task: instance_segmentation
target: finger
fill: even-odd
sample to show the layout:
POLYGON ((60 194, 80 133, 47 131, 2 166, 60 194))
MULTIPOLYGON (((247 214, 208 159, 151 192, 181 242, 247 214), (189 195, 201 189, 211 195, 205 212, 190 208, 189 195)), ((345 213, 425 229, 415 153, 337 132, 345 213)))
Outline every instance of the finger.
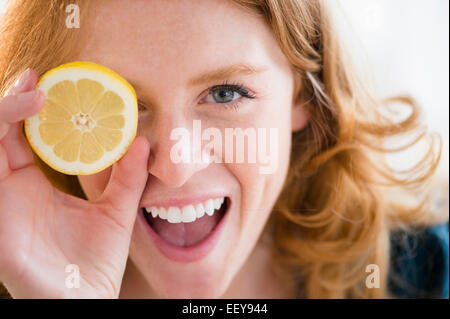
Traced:
POLYGON ((14 123, 10 128, 7 134, 4 139, 0 143, 0 145, 4 147, 5 150, 7 150, 7 157, 8 165, 11 170, 17 170, 22 168, 30 164, 34 163, 33 154, 23 133, 22 128, 22 123, 14 123))
POLYGON ((9 95, 3 98, 0 102, 0 126, 7 127, 6 135, 0 137, 0 143, 6 152, 6 159, 4 155, 0 157, 0 161, 7 161, 10 169, 15 170, 22 168, 33 163, 33 157, 32 152, 28 144, 22 131, 23 119, 29 116, 36 114, 41 109, 44 104, 45 98, 44 94, 40 90, 36 90, 14 95, 9 95))
MULTIPOLYGON (((33 162, 33 156, 22 131, 22 120, 27 117, 36 114, 42 108, 45 98, 42 92, 38 91, 31 91, 35 86, 38 80, 38 73, 31 69, 26 69, 12 87, 7 90, 5 98, 0 100, 0 142, 3 146, 4 153, 0 155, 0 161, 6 161, 10 170, 19 169, 33 162)), ((3 162, 2 167, 7 166, 3 162)))
MULTIPOLYGON (((23 72, 16 82, 7 91, 5 95, 6 96, 16 95, 32 90, 35 86, 37 82, 38 78, 37 72, 31 69, 27 69, 27 70, 23 72)), ((3 119, 0 114, 0 139, 5 135, 7 130, 9 129, 9 125, 8 121, 2 121, 3 119)), ((13 100, 7 99, 6 102, 0 97, 0 104, 2 103, 12 103, 13 100)), ((16 108, 12 109, 1 109, 0 110, 5 113, 8 112, 9 114, 11 110, 15 110, 16 108)), ((4 105, 3 108, 9 107, 8 105, 4 105)), ((3 106, 0 105, 0 109, 3 106)))
POLYGON ((112 208, 113 217, 123 226, 131 231, 136 217, 136 212, 148 177, 147 164, 150 148, 147 140, 143 137, 137 137, 134 141, 131 147, 124 157, 118 162, 113 165, 111 176, 104 192, 98 202, 112 208))
POLYGON ((37 82, 39 76, 37 72, 34 70, 30 69, 26 69, 19 77, 15 83, 8 89, 5 95, 11 95, 20 93, 28 91, 33 89, 35 86, 37 82))
POLYGON ((16 123, 23 120, 28 117, 38 113, 44 104, 45 98, 44 94, 39 90, 34 90, 12 95, 8 95, 0 99, 0 122, 10 124, 16 123))
MULTIPOLYGON (((5 96, 10 95, 21 93, 32 89, 35 85, 38 79, 38 75, 36 71, 28 69, 22 73, 14 84, 14 85, 10 87, 7 91, 5 96)), ((5 136, 10 126, 8 122, 1 120, 2 118, 0 117, 0 139, 5 136)))

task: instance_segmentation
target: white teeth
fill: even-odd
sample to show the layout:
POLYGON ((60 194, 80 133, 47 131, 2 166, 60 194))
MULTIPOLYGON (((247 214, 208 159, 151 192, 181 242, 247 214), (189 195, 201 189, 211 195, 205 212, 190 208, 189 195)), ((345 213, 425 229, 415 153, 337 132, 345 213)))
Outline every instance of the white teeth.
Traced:
POLYGON ((168 218, 167 215, 168 217, 167 210, 163 207, 162 206, 159 210, 159 214, 158 214, 160 218, 165 220, 166 219, 168 218))
POLYGON ((199 218, 203 217, 205 213, 205 209, 203 203, 202 205, 201 203, 196 206, 196 217, 199 218))
POLYGON ((212 199, 208 199, 210 200, 207 200, 205 206, 206 214, 210 215, 211 217, 214 212, 214 203, 212 199))
POLYGON ((148 212, 151 212, 152 217, 156 218, 154 217, 158 216, 158 212, 157 207, 153 207, 155 206, 151 207, 150 206, 150 211, 148 212))
POLYGON ((167 211, 167 221, 171 223, 179 223, 182 221, 181 216, 181 212, 179 208, 177 207, 169 207, 169 209, 167 211))
POLYGON ((224 198, 209 199, 202 203, 195 205, 187 205, 181 208, 175 206, 167 207, 169 208, 151 206, 144 209, 154 218, 158 217, 162 219, 166 219, 169 223, 180 223, 182 222, 187 223, 192 222, 199 218, 203 217, 205 213, 210 216, 214 215, 214 211, 220 208, 224 202, 224 198))
POLYGON ((214 209, 218 209, 220 208, 222 203, 220 198, 216 199, 213 200, 214 205, 214 209))
POLYGON ((196 220, 196 212, 193 205, 183 206, 181 217, 183 222, 187 223, 192 222, 196 220))

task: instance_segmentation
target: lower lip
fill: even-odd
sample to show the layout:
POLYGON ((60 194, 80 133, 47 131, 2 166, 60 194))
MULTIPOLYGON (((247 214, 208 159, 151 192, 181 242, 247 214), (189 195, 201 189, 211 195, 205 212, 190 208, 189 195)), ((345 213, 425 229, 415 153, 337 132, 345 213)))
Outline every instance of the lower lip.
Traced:
POLYGON ((141 209, 139 211, 139 218, 141 224, 142 222, 147 229, 155 245, 164 256, 171 260, 182 263, 189 263, 201 260, 211 252, 216 245, 222 232, 231 208, 231 202, 228 198, 228 206, 226 211, 218 224, 208 236, 198 243, 192 246, 186 247, 180 247, 170 244, 159 236, 146 221, 141 209))

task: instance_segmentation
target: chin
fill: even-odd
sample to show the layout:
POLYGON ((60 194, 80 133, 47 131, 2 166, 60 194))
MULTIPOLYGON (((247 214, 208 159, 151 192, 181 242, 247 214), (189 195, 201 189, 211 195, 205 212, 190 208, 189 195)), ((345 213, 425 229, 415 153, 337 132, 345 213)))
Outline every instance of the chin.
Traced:
POLYGON ((181 299, 213 299, 222 297, 228 288, 231 282, 232 276, 229 265, 223 262, 226 258, 216 258, 213 260, 209 259, 193 264, 188 264, 183 266, 166 264, 152 263, 148 256, 134 256, 133 261, 138 268, 144 270, 141 271, 142 277, 138 280, 145 280, 151 288, 156 298, 181 299), (147 258, 146 262, 140 263, 139 260, 144 261, 138 257, 147 258))
POLYGON ((161 298, 190 299, 211 299, 220 298, 225 292, 228 286, 228 285, 218 273, 214 274, 200 274, 187 278, 184 276, 178 280, 174 280, 169 283, 166 282, 163 287, 155 287, 157 292, 161 292, 161 298))

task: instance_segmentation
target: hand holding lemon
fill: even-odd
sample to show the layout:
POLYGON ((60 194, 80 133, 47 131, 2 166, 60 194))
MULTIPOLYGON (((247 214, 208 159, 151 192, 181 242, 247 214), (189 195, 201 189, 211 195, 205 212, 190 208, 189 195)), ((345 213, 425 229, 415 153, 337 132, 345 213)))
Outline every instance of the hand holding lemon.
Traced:
POLYGON ((137 120, 136 99, 132 87, 115 73, 103 67, 86 62, 66 64, 50 71, 42 77, 35 91, 38 75, 34 70, 27 70, 0 101, 0 280, 14 297, 58 298, 63 297, 118 297, 128 255, 130 239, 141 196, 147 180, 148 141, 140 137, 135 139, 137 120), (103 194, 95 201, 88 201, 61 192, 53 187, 33 161, 30 145, 45 162, 58 171, 70 174, 91 174, 99 171, 114 163, 109 181, 103 194), (75 264, 79 267, 81 276, 80 289, 68 289, 65 285, 67 264, 75 264), (22 133, 22 125, 26 118, 25 131, 29 144, 22 133))

